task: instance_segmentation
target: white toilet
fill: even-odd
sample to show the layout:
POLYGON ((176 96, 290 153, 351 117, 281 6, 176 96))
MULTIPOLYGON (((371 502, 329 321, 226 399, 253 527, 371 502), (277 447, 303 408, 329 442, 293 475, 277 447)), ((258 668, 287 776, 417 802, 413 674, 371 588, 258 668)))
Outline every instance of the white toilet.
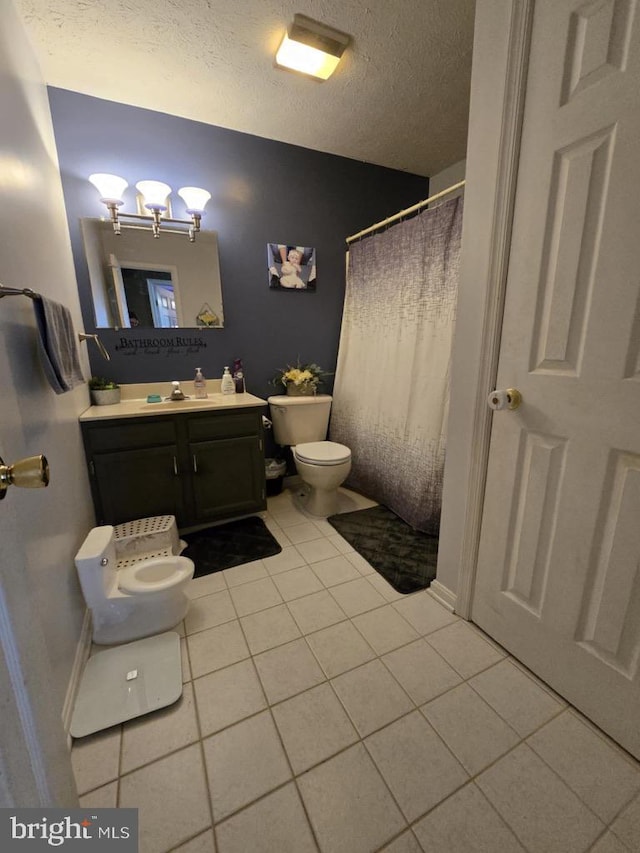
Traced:
POLYGON ((311 488, 305 499, 304 508, 311 515, 324 518, 335 513, 337 509, 338 488, 347 477, 351 469, 351 450, 344 445, 324 440, 327 433, 332 399, 331 395, 302 396, 298 397, 281 395, 268 397, 275 441, 280 445, 291 447, 297 470, 301 478, 311 488))
MULTIPOLYGON (((136 547, 133 539, 116 535, 117 528, 109 525, 91 529, 76 556, 75 562, 85 600, 92 613, 94 643, 107 645, 128 642, 160 633, 176 626, 186 615, 189 603, 185 588, 194 575, 194 565, 191 560, 178 554, 181 544, 175 535, 176 546, 164 547, 157 537, 154 549, 145 553, 136 547), (119 539, 122 553, 116 552, 119 539)), ((171 519, 175 523, 172 517, 156 517, 160 519, 171 519)))

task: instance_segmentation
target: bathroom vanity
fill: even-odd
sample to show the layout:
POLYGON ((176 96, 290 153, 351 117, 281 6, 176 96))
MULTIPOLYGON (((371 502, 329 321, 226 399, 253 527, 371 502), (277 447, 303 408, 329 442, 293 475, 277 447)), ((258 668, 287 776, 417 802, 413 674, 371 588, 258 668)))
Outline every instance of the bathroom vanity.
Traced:
POLYGON ((264 450, 262 416, 266 402, 249 394, 224 395, 212 394, 207 401, 149 404, 143 399, 125 399, 114 406, 91 406, 80 418, 97 524, 111 524, 158 515, 175 515, 181 530, 266 509, 264 450))

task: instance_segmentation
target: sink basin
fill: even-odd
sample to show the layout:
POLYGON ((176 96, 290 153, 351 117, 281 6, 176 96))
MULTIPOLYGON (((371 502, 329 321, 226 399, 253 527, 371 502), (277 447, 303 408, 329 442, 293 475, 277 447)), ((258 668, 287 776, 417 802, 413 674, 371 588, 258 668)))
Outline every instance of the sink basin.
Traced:
POLYGON ((141 408, 145 410, 151 409, 164 410, 169 409, 174 410, 178 410, 197 407, 204 408, 220 403, 212 395, 205 399, 190 399, 179 401, 164 400, 160 402, 150 403, 142 403, 141 408))

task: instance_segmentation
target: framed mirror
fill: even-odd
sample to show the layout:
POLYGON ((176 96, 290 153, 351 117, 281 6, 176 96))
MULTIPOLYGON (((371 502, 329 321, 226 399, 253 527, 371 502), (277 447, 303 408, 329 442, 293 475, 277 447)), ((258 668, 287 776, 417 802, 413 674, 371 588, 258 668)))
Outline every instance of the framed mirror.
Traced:
POLYGON ((131 328, 223 328, 224 321, 218 253, 217 234, 212 231, 199 231, 193 244, 183 231, 162 230, 159 238, 155 238, 149 228, 123 226, 120 236, 115 234, 109 221, 85 218, 80 221, 90 280, 96 328, 126 329, 131 328))

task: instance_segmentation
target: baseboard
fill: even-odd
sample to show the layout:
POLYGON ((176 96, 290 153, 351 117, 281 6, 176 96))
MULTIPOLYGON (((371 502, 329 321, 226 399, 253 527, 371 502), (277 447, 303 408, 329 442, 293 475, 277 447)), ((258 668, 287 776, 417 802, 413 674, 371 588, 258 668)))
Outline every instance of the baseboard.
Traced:
POLYGON ((91 610, 86 608, 83 622, 68 686, 62 711, 62 722, 70 747, 71 737, 69 731, 77 692, 84 667, 91 651, 92 633, 91 610))
POLYGON ((448 610, 451 612, 455 612, 456 596, 453 592, 436 580, 433 580, 429 587, 428 591, 434 598, 448 610))

